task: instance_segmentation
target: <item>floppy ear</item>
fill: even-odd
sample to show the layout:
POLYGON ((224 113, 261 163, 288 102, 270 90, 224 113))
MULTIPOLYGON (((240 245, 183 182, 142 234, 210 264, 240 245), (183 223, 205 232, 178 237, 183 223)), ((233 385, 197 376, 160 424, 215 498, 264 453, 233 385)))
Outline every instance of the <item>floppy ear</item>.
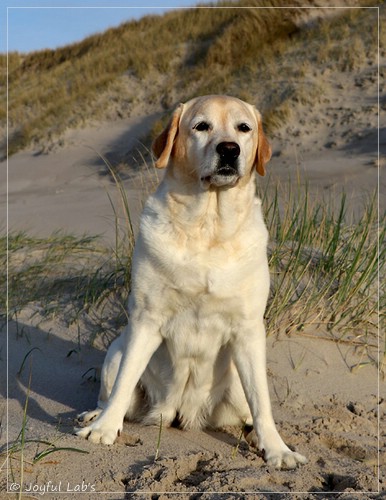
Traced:
POLYGON ((262 125, 262 119, 260 114, 256 109, 255 111, 257 117, 258 127, 258 143, 256 155, 254 164, 258 173, 262 176, 266 175, 265 174, 265 164, 270 160, 272 152, 271 147, 264 133, 262 125))
POLYGON ((154 141, 152 145, 152 150, 157 159, 154 165, 158 168, 164 168, 167 166, 173 147, 176 138, 178 133, 179 124, 184 104, 180 104, 176 109, 173 114, 167 126, 161 133, 154 141))

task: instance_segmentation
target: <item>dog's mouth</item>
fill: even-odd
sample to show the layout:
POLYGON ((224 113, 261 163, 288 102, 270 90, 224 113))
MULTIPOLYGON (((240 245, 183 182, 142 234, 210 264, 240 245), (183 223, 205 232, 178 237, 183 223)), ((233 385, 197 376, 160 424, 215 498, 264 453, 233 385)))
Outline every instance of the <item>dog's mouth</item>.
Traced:
POLYGON ((217 187, 228 186, 232 186, 236 184, 240 176, 237 166, 226 164, 220 163, 212 174, 205 176, 201 177, 201 182, 207 186, 211 185, 217 187))
POLYGON ((201 178, 201 182, 204 188, 209 188, 210 186, 217 187, 231 187, 236 185, 240 177, 236 176, 222 176, 212 175, 214 176, 209 176, 201 178))
POLYGON ((217 169, 215 175, 226 176, 231 176, 238 175, 238 169, 232 166, 225 164, 226 165, 222 165, 218 168, 217 169))

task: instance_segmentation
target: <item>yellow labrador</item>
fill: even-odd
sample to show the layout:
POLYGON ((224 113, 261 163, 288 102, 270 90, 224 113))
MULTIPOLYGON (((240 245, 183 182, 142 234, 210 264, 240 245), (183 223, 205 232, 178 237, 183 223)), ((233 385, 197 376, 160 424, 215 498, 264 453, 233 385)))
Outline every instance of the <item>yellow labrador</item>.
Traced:
POLYGON ((206 96, 193 99, 177 108, 167 127, 155 141, 153 147, 157 168, 166 168, 165 176, 155 194, 148 199, 141 217, 139 234, 133 257, 131 294, 129 301, 130 322, 124 333, 110 345, 103 367, 100 393, 97 410, 79 415, 85 427, 76 429, 77 434, 96 443, 112 444, 122 429, 124 418, 140 420, 147 424, 158 424, 162 413, 163 422, 185 429, 247 424, 246 438, 262 451, 268 464, 293 468, 299 463, 306 463, 306 458, 288 448, 279 435, 272 416, 266 373, 266 346, 263 316, 269 291, 269 274, 266 250, 268 236, 261 212, 261 202, 255 196, 254 170, 264 176, 266 162, 270 160, 271 150, 263 132, 260 113, 251 105, 229 96, 206 96))

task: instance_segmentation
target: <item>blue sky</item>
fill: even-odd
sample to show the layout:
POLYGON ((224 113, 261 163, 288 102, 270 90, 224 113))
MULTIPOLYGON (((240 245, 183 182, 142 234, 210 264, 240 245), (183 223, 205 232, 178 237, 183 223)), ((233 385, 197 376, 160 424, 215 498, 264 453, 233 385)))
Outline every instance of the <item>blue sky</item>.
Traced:
POLYGON ((0 29, 0 52, 6 52, 8 39, 8 50, 13 51, 26 52, 48 48, 53 49, 74 42, 79 41, 92 34, 104 31, 110 27, 116 26, 128 20, 141 17, 147 14, 160 14, 172 8, 185 8, 209 2, 206 0, 88 0, 0 0, 0 16, 1 20, 0 29))

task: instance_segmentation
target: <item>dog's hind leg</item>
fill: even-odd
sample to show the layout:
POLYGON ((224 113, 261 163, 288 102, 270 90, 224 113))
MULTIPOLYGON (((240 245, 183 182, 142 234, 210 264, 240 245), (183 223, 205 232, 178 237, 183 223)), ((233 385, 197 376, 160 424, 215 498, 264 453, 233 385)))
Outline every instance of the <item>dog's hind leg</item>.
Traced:
MULTIPOLYGON (((232 361, 227 373, 222 375, 220 386, 215 392, 221 391, 222 397, 216 404, 210 417, 208 420, 209 425, 215 428, 219 428, 228 425, 235 426, 250 424, 253 422, 251 414, 241 383, 238 373, 232 361)), ((211 399, 215 399, 213 395, 211 399)))

